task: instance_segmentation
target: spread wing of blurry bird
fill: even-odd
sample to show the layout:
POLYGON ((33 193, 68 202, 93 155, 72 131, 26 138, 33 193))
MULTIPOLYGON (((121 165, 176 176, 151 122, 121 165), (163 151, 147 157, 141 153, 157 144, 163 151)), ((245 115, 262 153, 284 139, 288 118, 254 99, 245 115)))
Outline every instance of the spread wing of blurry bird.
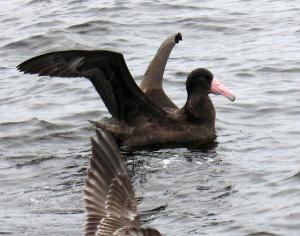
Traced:
POLYGON ((142 229, 139 222, 139 216, 137 210, 137 204, 134 191, 125 165, 121 157, 118 147, 110 134, 99 129, 97 129, 95 138, 92 138, 92 156, 90 160, 90 166, 87 177, 85 181, 84 192, 84 198, 86 214, 85 231, 85 236, 158 236, 162 235, 157 230, 150 228, 142 229))

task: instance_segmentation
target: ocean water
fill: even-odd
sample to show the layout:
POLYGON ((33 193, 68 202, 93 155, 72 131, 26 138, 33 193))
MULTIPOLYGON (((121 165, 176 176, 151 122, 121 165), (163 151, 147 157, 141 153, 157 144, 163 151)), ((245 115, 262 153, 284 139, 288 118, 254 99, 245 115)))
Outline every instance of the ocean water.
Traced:
POLYGON ((0 9, 0 76, 0 235, 81 235, 84 217, 82 188, 90 155, 90 137, 95 133, 88 120, 98 120, 109 115, 103 103, 88 80, 81 78, 51 78, 20 74, 15 68, 21 62, 35 55, 56 50, 77 49, 113 49, 123 53, 130 70, 138 83, 161 42, 172 33, 181 32, 184 38, 173 50, 165 72, 164 88, 179 107, 186 101, 185 81, 187 73, 196 67, 205 67, 212 71, 214 76, 235 92, 237 99, 233 104, 221 96, 211 96, 217 112, 217 147, 204 152, 194 152, 184 149, 172 149, 123 153, 139 200, 139 210, 148 213, 142 220, 144 225, 155 227, 165 235, 250 236, 300 236, 300 79, 300 7, 297 1, 259 0, 203 0, 146 1, 134 0, 125 1, 67 0, 12 0, 4 2, 0 9), (156 208, 160 210, 148 211, 156 208))

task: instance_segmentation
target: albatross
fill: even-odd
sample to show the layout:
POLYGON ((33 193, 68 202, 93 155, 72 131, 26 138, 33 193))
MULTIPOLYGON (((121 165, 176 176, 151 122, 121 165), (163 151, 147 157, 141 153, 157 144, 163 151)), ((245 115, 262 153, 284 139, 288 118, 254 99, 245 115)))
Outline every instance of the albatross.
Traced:
POLYGON ((227 97, 230 101, 234 101, 235 97, 232 92, 219 82, 208 69, 198 68, 191 71, 188 75, 186 80, 187 100, 183 107, 178 108, 165 93, 162 87, 163 75, 167 61, 174 45, 182 39, 182 35, 178 33, 170 36, 163 42, 146 71, 140 87, 135 82, 121 53, 107 50, 73 50, 52 52, 34 57, 18 65, 17 69, 25 73, 54 77, 81 77, 89 79, 102 99, 112 117, 111 119, 95 122, 95 125, 112 133, 120 145, 129 149, 136 149, 153 147, 157 148, 166 147, 201 147, 213 142, 216 138, 215 129, 215 109, 209 95, 210 93, 227 97))

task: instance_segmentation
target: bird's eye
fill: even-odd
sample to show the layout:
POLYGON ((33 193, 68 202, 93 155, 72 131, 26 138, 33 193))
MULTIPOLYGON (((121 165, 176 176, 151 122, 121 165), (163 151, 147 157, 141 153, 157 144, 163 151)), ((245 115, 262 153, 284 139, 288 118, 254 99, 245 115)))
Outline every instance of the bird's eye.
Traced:
POLYGON ((204 76, 204 79, 208 82, 212 81, 211 80, 209 76, 204 76))

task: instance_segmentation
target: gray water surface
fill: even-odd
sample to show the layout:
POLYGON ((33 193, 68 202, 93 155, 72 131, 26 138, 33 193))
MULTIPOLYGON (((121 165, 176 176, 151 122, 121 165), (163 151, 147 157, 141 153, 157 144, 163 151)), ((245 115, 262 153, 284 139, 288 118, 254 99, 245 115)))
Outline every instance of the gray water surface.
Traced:
POLYGON ((0 235, 81 235, 84 219, 82 187, 90 154, 90 136, 94 135, 94 131, 87 120, 97 120, 110 115, 88 80, 79 78, 52 78, 24 75, 16 71, 15 67, 24 60, 36 55, 54 50, 79 49, 111 49, 121 51, 125 56, 128 66, 138 82, 161 42, 172 33, 181 32, 184 40, 174 48, 166 69, 164 86, 168 94, 180 107, 186 101, 185 80, 187 72, 198 67, 209 68, 218 79, 235 92, 237 99, 233 104, 223 97, 211 96, 217 112, 218 147, 204 152, 194 152, 184 149, 175 149, 146 152, 124 153, 139 200, 139 211, 161 207, 161 211, 155 211, 143 218, 143 224, 157 228, 166 235, 253 236, 300 236, 300 127, 299 123, 300 109, 300 6, 298 1, 262 0, 215 0, 131 1, 35 0, 11 0, 3 2, 0 11, 0 73, 1 77, 0 94, 0 235))

